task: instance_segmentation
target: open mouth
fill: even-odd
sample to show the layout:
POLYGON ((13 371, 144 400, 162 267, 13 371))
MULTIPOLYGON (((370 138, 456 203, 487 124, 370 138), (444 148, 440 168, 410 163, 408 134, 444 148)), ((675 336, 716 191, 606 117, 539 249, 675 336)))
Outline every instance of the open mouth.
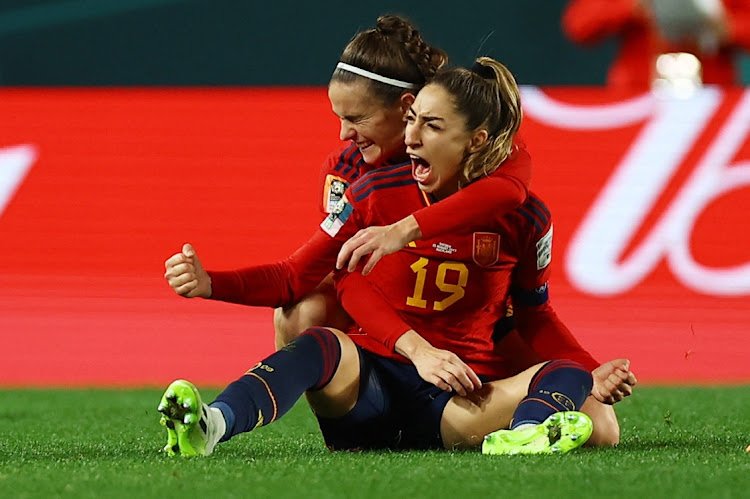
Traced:
POLYGON ((415 180, 420 183, 424 184, 429 180, 430 174, 432 170, 430 164, 423 159, 415 155, 411 155, 412 171, 412 175, 415 180))

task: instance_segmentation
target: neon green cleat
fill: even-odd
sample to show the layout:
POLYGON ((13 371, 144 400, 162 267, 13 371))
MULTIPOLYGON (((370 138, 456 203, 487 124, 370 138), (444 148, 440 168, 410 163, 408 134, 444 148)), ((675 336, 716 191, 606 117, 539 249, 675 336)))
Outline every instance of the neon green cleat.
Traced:
POLYGON ((202 402, 199 392, 193 384, 185 380, 177 380, 170 384, 161 399, 158 410, 162 415, 160 421, 161 425, 166 427, 168 439, 163 451, 170 455, 179 455, 186 457, 211 454, 223 431, 219 434, 210 414, 212 409, 202 402))
POLYGON ((482 453, 490 455, 540 454, 565 453, 583 445, 591 435, 593 430, 593 423, 585 413, 571 411, 569 412, 558 412, 551 415, 541 424, 516 430, 500 430, 485 436, 482 446, 482 453))

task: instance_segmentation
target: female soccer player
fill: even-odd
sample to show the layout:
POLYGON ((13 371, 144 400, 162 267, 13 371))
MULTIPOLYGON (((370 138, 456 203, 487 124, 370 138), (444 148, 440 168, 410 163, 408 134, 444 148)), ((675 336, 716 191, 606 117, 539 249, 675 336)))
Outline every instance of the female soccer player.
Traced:
MULTIPOLYGON (((405 115, 419 89, 447 62, 447 55, 441 50, 428 45, 410 22, 398 16, 382 16, 377 21, 376 28, 358 33, 345 48, 331 79, 329 94, 333 110, 341 121, 340 139, 347 143, 327 157, 321 169, 322 202, 320 206, 324 215, 331 214, 348 185, 369 171, 407 160, 404 142, 405 115)), ((281 347, 310 325, 345 325, 335 312, 325 313, 336 305, 335 293, 329 281, 322 284, 317 272, 309 268, 311 262, 324 261, 326 276, 334 267, 324 257, 331 241, 319 233, 302 247, 280 267, 271 272, 264 266, 229 272, 209 272, 210 279, 194 280, 170 279, 170 284, 179 294, 189 297, 197 296, 252 305, 282 307, 275 315, 277 346, 281 347), (276 290, 283 281, 292 283, 281 297, 265 289, 276 290)), ((531 175, 531 158, 522 146, 517 145, 513 154, 499 169, 482 182, 471 185, 441 206, 429 207, 409 216, 400 227, 411 237, 427 237, 449 233, 473 217, 516 209, 526 199, 531 175), (457 219, 452 213, 461 211, 465 216, 457 219)), ((520 106, 516 101, 511 107, 520 120, 520 106)), ((191 247, 185 253, 195 255, 191 247)))
MULTIPOLYGON (((335 211, 348 184, 367 172, 378 170, 406 158, 404 140, 404 116, 413 102, 415 93, 445 61, 445 53, 425 44, 412 25, 401 18, 386 16, 379 19, 376 28, 358 34, 347 47, 332 78, 329 94, 334 111, 341 119, 341 138, 350 142, 329 157, 322 169, 323 211, 327 214, 335 211)), ((199 296, 256 306, 283 306, 276 314, 277 346, 281 347, 308 327, 327 325, 345 329, 351 321, 341 309, 330 281, 318 284, 331 270, 340 244, 321 232, 288 259, 275 265, 262 265, 230 272, 205 272, 190 244, 167 261, 166 278, 177 293, 187 297, 199 296)), ((453 231, 483 218, 489 220, 498 212, 510 210, 506 191, 518 187, 518 195, 525 193, 524 180, 530 170, 530 160, 524 148, 509 142, 504 152, 512 152, 499 168, 439 203, 419 208, 413 215, 405 216, 398 232, 408 236, 428 238, 453 231)), ((519 322, 542 358, 551 359, 563 356, 577 360, 596 372, 595 394, 599 400, 611 403, 628 394, 630 388, 622 378, 630 375, 627 369, 619 369, 623 362, 600 365, 584 351, 558 319, 549 305, 537 297, 526 307, 516 302, 519 322)), ((612 408, 592 400, 585 408, 597 423, 592 443, 614 445, 619 439, 619 427, 612 408)), ((517 128, 521 113, 517 91, 507 93, 506 107, 517 128)), ((519 371, 535 363, 527 359, 515 359, 519 371)), ((518 357, 510 347, 505 339, 505 359, 518 357)), ((525 261, 536 266, 536 254, 529 254, 525 261)), ((498 306, 504 305, 506 296, 498 296, 498 306)), ((536 206, 526 211, 534 213, 536 206)))
MULTIPOLYGON (((417 243, 386 258, 367 278, 358 273, 338 273, 343 304, 356 303, 347 309, 360 327, 346 333, 332 328, 310 328, 278 352, 265 359, 224 390, 210 407, 202 404, 197 388, 180 379, 168 387, 159 406, 169 437, 166 451, 185 455, 210 454, 217 442, 276 420, 305 392, 318 419, 328 446, 333 449, 386 448, 452 448, 482 445, 485 454, 565 452, 581 445, 593 431, 590 419, 578 411, 592 389, 592 374, 581 364, 568 360, 556 360, 534 366, 511 378, 501 379, 503 365, 493 342, 494 325, 506 313, 494 297, 507 295, 518 257, 519 216, 508 214, 434 238, 424 238, 417 243), (384 336, 367 328, 374 315, 389 314, 406 324, 407 330, 397 329, 384 336)), ((344 240, 362 227, 395 222, 418 209, 456 194, 461 186, 500 167, 512 143, 519 118, 509 114, 504 96, 512 76, 501 64, 483 57, 476 73, 462 68, 441 72, 419 94, 409 112, 405 138, 411 162, 374 171, 357 180, 321 227, 332 237, 344 240)))

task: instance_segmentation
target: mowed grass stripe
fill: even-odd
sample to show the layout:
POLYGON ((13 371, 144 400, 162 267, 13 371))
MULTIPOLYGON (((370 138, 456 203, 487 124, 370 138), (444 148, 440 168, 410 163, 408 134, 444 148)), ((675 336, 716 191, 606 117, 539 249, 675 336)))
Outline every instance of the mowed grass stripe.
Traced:
MULTIPOLYGON (((196 459, 169 458, 158 452, 165 440, 156 409, 160 390, 0 390, 0 497, 313 497, 427 497, 431 498, 506 497, 590 497, 639 495, 643 497, 746 497, 750 488, 750 453, 744 452, 750 441, 750 386, 733 387, 639 387, 636 395, 617 406, 622 428, 622 442, 618 449, 584 449, 562 456, 487 457, 475 452, 403 452, 331 453, 326 450, 310 410, 303 400, 281 421, 220 445, 212 457, 196 459)), ((205 399, 212 400, 218 390, 205 390, 205 399)))

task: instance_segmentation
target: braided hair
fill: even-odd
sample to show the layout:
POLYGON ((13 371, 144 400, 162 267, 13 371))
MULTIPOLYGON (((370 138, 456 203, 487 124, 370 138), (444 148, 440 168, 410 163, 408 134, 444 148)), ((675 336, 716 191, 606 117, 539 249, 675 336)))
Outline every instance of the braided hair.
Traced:
MULTIPOLYGON (((385 15, 378 18, 375 27, 356 34, 345 48, 340 58, 341 62, 390 78, 414 84, 415 88, 410 91, 416 94, 447 62, 448 57, 445 52, 426 43, 417 29, 410 21, 400 16, 392 15, 385 15)), ((359 79, 367 82, 375 96, 388 106, 397 101, 405 90, 385 83, 366 79, 360 76, 341 69, 335 69, 331 81, 349 83, 359 79)))

